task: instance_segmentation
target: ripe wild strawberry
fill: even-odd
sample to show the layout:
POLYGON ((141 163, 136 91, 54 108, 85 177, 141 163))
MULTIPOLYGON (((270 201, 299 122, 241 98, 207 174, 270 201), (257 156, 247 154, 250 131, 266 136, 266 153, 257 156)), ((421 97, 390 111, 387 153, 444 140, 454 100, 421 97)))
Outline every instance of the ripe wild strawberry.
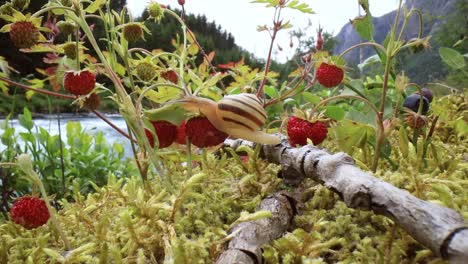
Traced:
POLYGON ((178 0, 179 5, 183 5, 182 6, 185 4, 185 0, 178 0))
POLYGON ((64 75, 63 83, 66 90, 73 94, 78 96, 80 95, 84 95, 88 94, 94 89, 96 80, 95 75, 88 70, 84 70, 80 71, 67 71, 64 75))
POLYGON ((50 216, 48 209, 44 201, 36 197, 22 197, 15 201, 10 211, 10 219, 17 224, 21 225, 27 229, 33 229, 43 225, 47 222, 50 216))
POLYGON ((84 105, 87 108, 91 111, 93 111, 99 108, 100 103, 100 99, 98 94, 94 93, 91 94, 85 98, 84 105))
POLYGON ((322 143, 325 139, 328 133, 327 126, 323 122, 319 121, 312 123, 306 120, 293 116, 288 119, 287 129, 290 145, 294 146, 298 145, 303 146, 307 144, 307 139, 311 139, 314 145, 318 145, 322 143))
POLYGON ((201 148, 205 147, 209 147, 218 145, 224 142, 224 141, 228 136, 226 133, 222 132, 215 128, 212 124, 206 117, 199 116, 189 119, 186 124, 186 133, 192 144, 196 146, 201 148))
POLYGON ((21 48, 29 48, 33 46, 38 42, 40 34, 37 28, 32 22, 26 21, 21 21, 11 24, 9 33, 11 41, 13 42, 16 47, 21 48))
POLYGON ((186 121, 183 121, 177 128, 176 142, 179 144, 186 144, 186 121))
POLYGON ((123 28, 123 35, 126 40, 131 43, 136 41, 142 38, 144 33, 142 25, 139 24, 141 23, 127 23, 123 28))
POLYGON ((342 69, 334 65, 323 62, 320 65, 316 72, 316 77, 319 83, 324 86, 328 88, 330 88, 338 85, 342 82, 344 75, 344 73, 342 69))
MULTIPOLYGON (((159 148, 165 148, 170 146, 175 140, 176 139, 177 127, 171 123, 167 121, 161 120, 157 121, 153 121, 151 122, 156 132, 158 138, 159 144, 159 148)), ((150 130, 146 129, 145 128, 145 132, 151 146, 154 147, 155 142, 152 134, 150 130)))
POLYGON ((161 75, 164 79, 173 83, 176 84, 178 83, 178 76, 176 72, 172 70, 167 70, 169 71, 162 72, 161 75))

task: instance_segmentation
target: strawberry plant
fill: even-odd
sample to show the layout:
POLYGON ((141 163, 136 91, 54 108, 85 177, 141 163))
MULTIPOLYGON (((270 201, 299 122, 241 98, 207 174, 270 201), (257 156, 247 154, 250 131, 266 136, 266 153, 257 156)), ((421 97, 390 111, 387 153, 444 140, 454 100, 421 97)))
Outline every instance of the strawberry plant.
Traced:
MULTIPOLYGON (((35 14, 26 14, 12 3, 4 8, 1 18, 9 22, 0 31, 8 34, 17 48, 26 53, 44 53, 51 67, 40 71, 47 74, 47 79, 31 78, 28 85, 11 80, 3 66, 0 78, 0 88, 7 91, 9 85, 26 89, 33 100, 38 94, 69 99, 71 104, 88 109, 115 129, 131 143, 136 171, 120 179, 118 171, 133 165, 119 164, 122 156, 105 147, 102 133, 93 139, 83 133, 78 123, 67 126, 69 148, 57 147, 62 141, 41 129, 38 137, 45 150, 37 148, 31 116, 26 110, 20 120, 30 133, 20 134, 26 146, 23 152, 15 152, 13 128, 7 126, 1 140, 7 146, 5 166, 10 176, 26 175, 19 197, 31 192, 36 198, 38 189, 51 217, 50 230, 45 225, 45 217, 32 221, 39 231, 20 230, 10 221, 0 226, 5 243, 0 244, 0 261, 59 262, 136 262, 201 263, 212 262, 224 253, 224 245, 235 240, 243 225, 259 220, 291 225, 296 229, 281 238, 271 235, 265 243, 276 240, 262 250, 253 250, 249 256, 259 254, 269 263, 331 262, 438 261, 445 253, 435 247, 406 226, 400 227, 399 211, 386 213, 392 219, 359 210, 372 210, 382 214, 389 205, 380 199, 367 201, 366 192, 391 184, 360 185, 344 177, 328 182, 322 178, 317 179, 339 195, 309 179, 291 179, 290 174, 335 175, 343 165, 353 172, 352 164, 368 171, 423 200, 431 200, 457 211, 457 222, 467 218, 465 173, 466 127, 464 103, 456 109, 449 108, 446 98, 436 98, 424 85, 415 83, 395 68, 395 57, 401 50, 428 47, 429 38, 422 36, 422 14, 416 9, 404 10, 400 0, 394 24, 383 43, 375 42, 371 11, 367 0, 358 0, 365 14, 352 20, 352 24, 364 41, 336 55, 322 49, 327 45, 319 27, 316 43, 304 54, 298 54, 297 67, 280 83, 278 73, 272 71, 272 56, 277 36, 294 26, 283 16, 282 10, 289 9, 299 13, 312 14, 313 10, 308 4, 293 0, 259 0, 251 1, 274 10, 272 25, 259 26, 258 31, 269 34, 271 44, 263 69, 252 68, 242 60, 214 66, 215 51, 205 51, 184 19, 185 1, 177 1, 182 8, 182 15, 154 1, 147 4, 148 21, 135 21, 126 8, 118 12, 110 10, 110 1, 50 1, 35 14), (137 45, 152 33, 145 25, 149 21, 158 23, 166 16, 174 18, 181 30, 171 41, 174 50, 147 49, 137 45), (344 56, 351 51, 365 46, 374 47, 376 55, 372 60, 382 65, 383 72, 375 76, 351 77, 344 56), (275 210, 253 210, 274 192, 288 202, 292 220, 277 219, 275 210), (111 98, 128 127, 120 129, 99 112, 99 102, 102 97, 111 98), (404 40, 408 22, 414 16, 420 19, 417 39, 404 40), (99 19, 106 37, 98 39, 89 19, 99 19), (24 237, 39 236, 39 242, 13 243, 19 232, 24 237), (66 160, 59 175, 54 163, 44 162, 43 157, 66 160), (451 150, 443 144, 440 131, 456 143, 451 150), (58 194, 59 178, 62 186, 61 198, 51 203, 48 194, 58 194), (232 138, 247 140, 256 144, 228 144, 232 138), (310 145, 319 145, 340 153, 333 155, 310 145), (272 163, 292 161, 297 163, 282 168, 272 163), (66 40, 55 38, 54 29, 60 29, 66 40), (454 112, 455 120, 443 112, 444 107, 454 112), (44 15, 48 14, 47 27, 41 27, 44 15), (335 186, 344 178, 344 191, 335 186), (44 82, 49 82, 54 90, 44 89, 44 82), (346 192, 357 186, 359 190, 352 195, 346 192), (296 153, 294 157, 283 157, 283 153, 296 153), (30 255, 29 244, 37 253, 30 255), (317 158, 312 163, 307 153, 317 158), (61 209, 57 214, 51 204, 61 209), (102 177, 102 169, 110 177, 102 177)), ((14 209, 9 217, 17 224, 24 211, 14 209)), ((460 69, 462 64, 458 55, 456 62, 446 59, 460 69)), ((367 173, 356 181, 371 178, 367 173)))

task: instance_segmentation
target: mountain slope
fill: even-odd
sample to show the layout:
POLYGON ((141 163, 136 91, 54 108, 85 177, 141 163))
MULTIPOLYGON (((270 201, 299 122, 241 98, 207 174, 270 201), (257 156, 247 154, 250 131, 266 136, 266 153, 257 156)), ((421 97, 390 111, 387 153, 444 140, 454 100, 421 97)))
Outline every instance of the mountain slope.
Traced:
MULTIPOLYGON (((435 34, 450 13, 454 11, 457 1, 458 0, 407 0, 404 5, 408 10, 413 7, 422 11, 424 20, 423 36, 431 35, 435 34)), ((350 23, 347 23, 336 36, 338 43, 334 49, 334 53, 338 54, 355 44, 365 41, 361 39, 350 23)), ((393 11, 389 13, 373 19, 374 25, 374 37, 375 41, 382 43, 394 22, 396 11, 393 11)), ((344 56, 348 63, 358 64, 375 53, 372 47, 365 47, 350 52, 344 56)), ((409 22, 405 34, 405 39, 409 39, 417 36, 419 26, 418 20, 414 15, 409 22)), ((399 24, 401 25, 403 18, 400 18, 399 24)), ((370 6, 371 12, 372 10, 372 6, 370 6)))

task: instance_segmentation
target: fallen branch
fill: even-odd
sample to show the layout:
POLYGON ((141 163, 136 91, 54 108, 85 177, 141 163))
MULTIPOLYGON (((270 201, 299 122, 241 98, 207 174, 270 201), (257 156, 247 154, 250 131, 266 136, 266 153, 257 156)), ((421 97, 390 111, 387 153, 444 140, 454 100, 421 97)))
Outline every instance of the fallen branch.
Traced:
POLYGON ((241 223, 235 226, 231 232, 236 234, 234 238, 229 243, 226 250, 218 257, 217 264, 244 263, 262 263, 262 252, 261 247, 273 240, 280 238, 290 225, 295 213, 295 207, 292 201, 294 201, 287 193, 279 192, 264 199, 256 210, 262 210, 272 212, 272 217, 248 222, 241 223))
MULTIPOLYGON (((344 153, 330 154, 325 150, 309 145, 299 148, 292 148, 288 144, 285 139, 280 145, 262 145, 262 156, 270 162, 282 165, 282 176, 286 179, 300 181, 305 178, 311 178, 321 183, 338 194, 348 207, 364 210, 371 210, 377 214, 385 215, 394 221, 416 240, 431 250, 437 255, 453 263, 467 263, 468 257, 468 228, 462 216, 453 210, 430 202, 419 199, 408 192, 400 189, 365 172, 356 167, 352 158, 344 153)), ((235 149, 242 145, 254 147, 254 143, 242 140, 229 140, 225 140, 225 146, 235 149)))

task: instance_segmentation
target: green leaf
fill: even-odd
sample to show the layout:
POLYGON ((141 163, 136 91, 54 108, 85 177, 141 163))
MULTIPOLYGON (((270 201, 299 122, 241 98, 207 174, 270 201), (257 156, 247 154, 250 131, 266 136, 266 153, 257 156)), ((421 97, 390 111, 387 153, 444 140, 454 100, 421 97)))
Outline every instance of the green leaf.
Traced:
POLYGON ((309 92, 303 92, 302 95, 305 100, 315 105, 319 103, 321 100, 321 98, 317 95, 313 94, 309 92))
POLYGON ((278 95, 277 91, 274 86, 265 86, 264 88, 265 94, 267 94, 270 98, 274 98, 278 95))
POLYGON ((445 63, 449 66, 454 69, 461 69, 465 67, 465 61, 463 55, 457 51, 453 49, 445 47, 441 47, 440 49, 439 47, 439 52, 440 56, 445 63))
POLYGON ((335 120, 339 120, 343 119, 345 115, 345 111, 342 107, 332 105, 324 107, 325 109, 325 113, 324 113, 326 116, 335 120))
POLYGON ((291 1, 287 4, 288 9, 289 8, 293 9, 303 12, 301 13, 314 14, 313 10, 312 9, 308 4, 304 3, 300 3, 299 1, 295 0, 291 1))
POLYGON ((95 0, 92 4, 87 7, 85 11, 89 13, 94 13, 102 7, 106 2, 106 0, 95 0))
POLYGON ((148 99, 157 103, 163 103, 175 98, 179 95, 180 90, 178 88, 167 86, 162 86, 164 87, 159 87, 157 91, 153 90, 150 90, 145 93, 145 97, 149 98, 148 99))
POLYGON ((152 121, 163 120, 165 120, 176 125, 180 124, 185 118, 185 110, 180 107, 182 106, 175 104, 169 104, 160 108, 149 110, 144 113, 145 117, 152 121))
POLYGON ((365 16, 360 16, 351 21, 351 23, 360 36, 364 39, 369 40, 373 40, 373 19, 369 9, 369 5, 368 0, 359 0, 359 3, 364 10, 366 14, 365 16))
POLYGON ((349 120, 344 119, 340 121, 337 125, 332 128, 339 145, 342 150, 350 154, 352 153, 355 147, 361 148, 365 145, 368 139, 375 136, 375 131, 373 127, 366 124, 356 122, 349 120))
POLYGON ((33 127, 34 125, 32 121, 32 115, 30 111, 25 107, 23 111, 23 114, 21 114, 18 116, 18 120, 21 126, 22 126, 28 130, 29 132, 33 127))

